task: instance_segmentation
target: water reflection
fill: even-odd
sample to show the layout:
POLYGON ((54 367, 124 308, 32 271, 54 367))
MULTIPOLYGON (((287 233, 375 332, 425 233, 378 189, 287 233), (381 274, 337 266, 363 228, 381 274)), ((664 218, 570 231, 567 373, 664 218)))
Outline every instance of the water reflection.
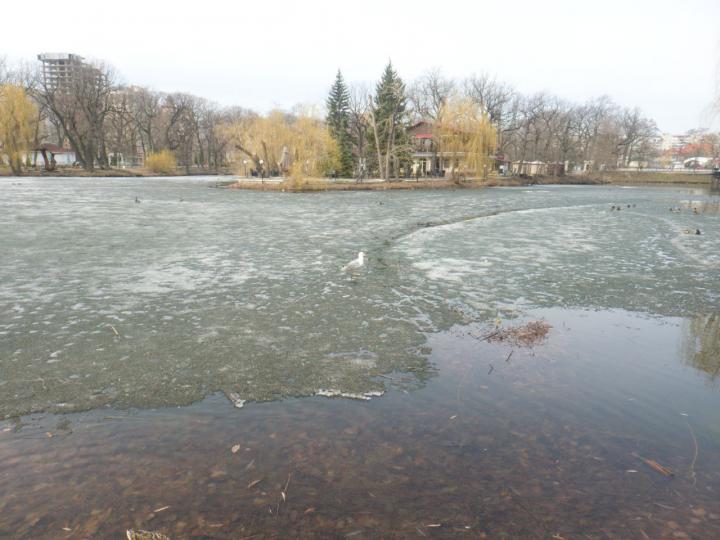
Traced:
POLYGON ((720 214, 720 200, 716 199, 712 199, 702 198, 703 199, 685 200, 681 201, 679 208, 690 211, 697 215, 704 214, 710 214, 715 215, 720 214))
POLYGON ((685 323, 685 338, 683 344, 683 350, 686 363, 691 366, 707 374, 711 381, 715 381, 720 373, 720 313, 711 315, 701 315, 694 317, 685 323))

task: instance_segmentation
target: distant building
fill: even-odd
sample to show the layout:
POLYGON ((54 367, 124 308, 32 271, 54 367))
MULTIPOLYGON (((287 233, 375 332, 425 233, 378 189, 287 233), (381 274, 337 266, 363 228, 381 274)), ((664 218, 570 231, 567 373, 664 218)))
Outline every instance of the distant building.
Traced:
POLYGON ((43 163, 45 167, 51 169, 57 166, 71 166, 75 165, 77 161, 75 151, 53 144, 46 143, 32 149, 30 158, 33 165, 43 163))
POLYGON ((514 161, 511 165, 511 172, 516 175, 535 177, 536 176, 563 176, 565 172, 565 163, 548 163, 537 160, 532 161, 514 161))
POLYGON ((428 176, 439 175, 443 169, 437 146, 433 140, 433 131, 432 124, 427 121, 420 121, 409 127, 408 132, 412 143, 413 172, 420 176, 428 176))
POLYGON ((459 167, 459 162, 461 157, 460 153, 441 152, 438 147, 434 139, 432 122, 422 120, 411 126, 408 130, 412 146, 413 170, 413 174, 420 176, 444 176, 446 171, 451 171, 455 168, 459 167))
POLYGON ((681 149, 689 144, 697 144, 702 142, 705 137, 709 134, 709 130, 705 128, 699 128, 690 130, 683 134, 662 133, 659 138, 659 149, 661 152, 676 151, 681 149))
POLYGON ((43 81, 46 87, 51 88, 58 88, 67 87, 82 74, 87 65, 84 61, 84 58, 78 55, 70 53, 44 53, 38 55, 38 59, 42 64, 42 71, 43 81))

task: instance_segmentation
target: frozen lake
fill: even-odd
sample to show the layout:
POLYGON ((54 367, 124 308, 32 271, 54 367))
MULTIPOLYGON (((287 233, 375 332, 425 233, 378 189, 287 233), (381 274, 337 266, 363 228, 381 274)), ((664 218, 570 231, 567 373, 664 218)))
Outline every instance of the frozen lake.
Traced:
POLYGON ((188 537, 278 536, 455 537, 463 527, 497 538, 584 534, 590 538, 620 538, 629 525, 656 539, 679 532, 695 539, 720 536, 720 400, 715 382, 720 368, 720 218, 718 196, 694 188, 542 187, 444 191, 284 194, 221 189, 213 178, 125 179, 1 179, 0 184, 0 417, 0 470, 6 490, 0 497, 0 535, 51 539, 64 525, 80 534, 117 534, 132 526, 188 537), (546 341, 532 348, 477 339, 494 330, 540 319, 553 325, 546 341), (291 472, 293 494, 304 499, 282 514, 275 498, 291 472), (353 277, 339 270, 363 250, 369 263, 353 277), (320 393, 373 397, 372 401, 301 399, 320 393), (186 448, 182 460, 190 477, 168 467, 175 448, 186 448), (78 496, 57 512, 52 504, 69 485, 78 496), (130 479, 123 493, 107 492, 105 477, 130 479), (676 472, 669 480, 642 460, 654 459, 676 472), (262 495, 246 488, 256 476, 269 485, 262 495), (43 484, 43 490, 19 496, 28 481, 43 484), (165 480, 175 487, 170 502, 160 500, 165 480), (230 508, 229 496, 247 506, 239 514, 230 508), (154 507, 173 506, 147 521, 154 507), (236 441, 243 446, 238 457, 228 450, 236 441), (32 506, 38 520, 29 519, 22 509, 32 506), (223 461, 243 459, 239 470, 223 461), (374 517, 358 518, 369 507, 374 517), (663 518, 647 518, 648 508, 663 518), (55 471, 48 462, 68 465, 55 471), (404 489, 418 494, 406 501, 404 489))

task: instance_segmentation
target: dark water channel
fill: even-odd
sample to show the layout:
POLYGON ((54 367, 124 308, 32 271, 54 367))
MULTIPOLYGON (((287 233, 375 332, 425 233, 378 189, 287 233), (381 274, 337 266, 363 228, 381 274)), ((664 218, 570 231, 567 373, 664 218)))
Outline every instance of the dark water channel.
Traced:
POLYGON ((0 180, 0 538, 124 538, 126 528, 160 531, 172 538, 720 538, 720 227, 716 195, 685 188, 564 187, 473 191, 291 195, 237 192, 211 188, 213 180, 0 180), (485 339, 490 333, 539 320, 551 325, 546 337, 530 344, 485 339), (370 263, 353 277, 338 270, 362 248, 370 263), (328 398, 317 394, 342 394, 373 399, 328 398))

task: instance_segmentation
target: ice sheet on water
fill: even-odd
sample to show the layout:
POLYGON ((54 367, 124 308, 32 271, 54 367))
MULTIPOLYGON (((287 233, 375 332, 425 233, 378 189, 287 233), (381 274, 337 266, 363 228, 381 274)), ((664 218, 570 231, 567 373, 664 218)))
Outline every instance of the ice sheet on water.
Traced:
POLYGON ((706 288, 708 282, 717 283, 717 276, 697 269, 716 265, 717 243, 720 239, 717 220, 704 215, 712 226, 705 237, 676 234, 679 224, 674 216, 668 219, 663 201, 668 193, 657 193, 658 200, 646 199, 640 207, 612 213, 604 204, 563 206, 509 212, 462 223, 463 233, 443 227, 427 231, 420 230, 402 240, 396 248, 409 258, 420 260, 412 265, 423 272, 421 279, 442 280, 454 294, 478 299, 490 304, 499 299, 523 295, 537 305, 547 305, 548 301, 567 306, 619 307, 643 311, 688 313, 698 308, 698 303, 712 309, 714 297, 706 288), (679 282, 688 293, 688 300, 669 299, 679 282))
POLYGON ((0 396, 0 416, 43 410, 95 407, 105 405, 141 407, 189 403, 220 389, 256 401, 292 395, 314 395, 319 387, 355 396, 384 390, 378 373, 411 372, 419 385, 434 372, 421 351, 428 333, 454 324, 494 317, 498 309, 526 309, 539 306, 614 307, 676 315, 717 306, 718 277, 697 259, 713 264, 720 244, 718 214, 670 216, 666 209, 688 195, 676 190, 589 188, 506 189, 434 192, 287 195, 207 189, 214 180, 180 179, 28 179, 13 187, 0 180, 0 253, 0 361, 5 385, 0 396), (361 250, 368 254, 368 264, 356 280, 348 281, 337 270, 361 250), (700 238, 678 237, 677 231, 702 218, 700 238), (621 200, 638 204, 615 214, 608 207, 621 200))

